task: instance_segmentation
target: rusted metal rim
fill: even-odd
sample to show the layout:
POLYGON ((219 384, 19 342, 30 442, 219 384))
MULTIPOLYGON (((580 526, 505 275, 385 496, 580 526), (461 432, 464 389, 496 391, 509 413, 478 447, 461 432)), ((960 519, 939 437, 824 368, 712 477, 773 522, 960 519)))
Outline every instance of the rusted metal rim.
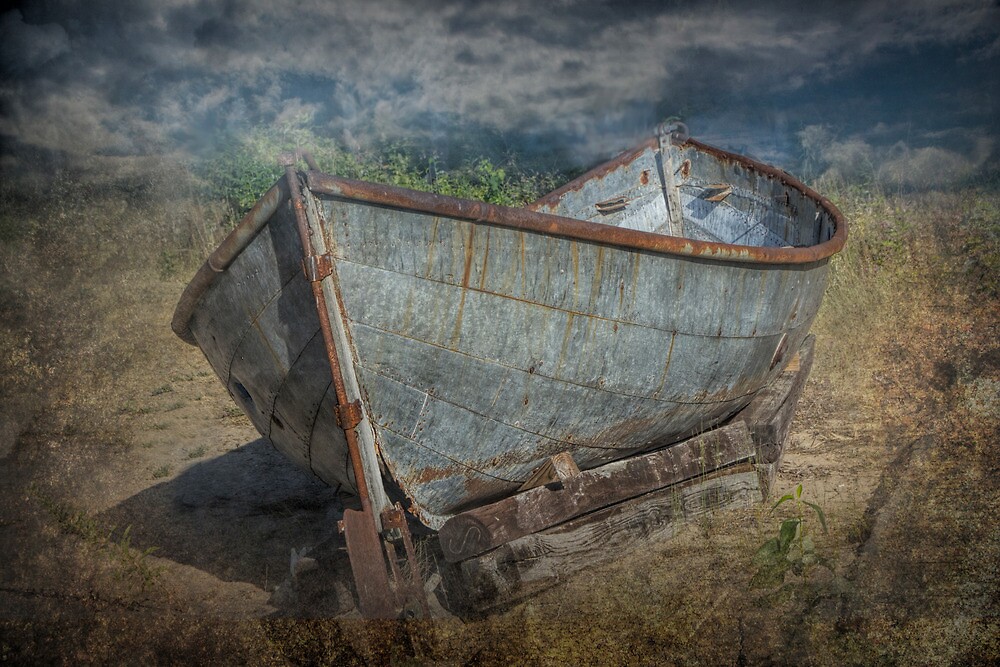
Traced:
POLYGON ((189 328, 191 316, 202 296, 215 279, 216 274, 224 272, 235 259, 252 241, 282 204, 289 200, 290 194, 287 185, 283 178, 266 192, 201 266, 183 292, 171 320, 171 328, 181 339, 192 345, 197 344, 189 328))
POLYGON ((539 207, 556 202, 563 193, 580 187, 586 181, 609 172, 635 159, 642 151, 657 145, 655 138, 587 173, 525 208, 514 208, 343 178, 314 171, 308 172, 307 183, 310 191, 343 199, 420 212, 625 248, 729 262, 784 265, 812 263, 830 257, 841 249, 846 241, 847 225, 842 214, 831 202, 785 172, 742 156, 724 151, 690 139, 685 144, 724 160, 736 162, 773 178, 814 200, 834 219, 835 231, 831 238, 814 246, 791 248, 749 246, 702 241, 623 228, 539 212, 539 207))
MULTIPOLYGON (((784 171, 748 158, 690 139, 683 144, 712 155, 721 160, 735 162, 774 179, 815 201, 834 221, 835 231, 831 238, 814 246, 795 248, 760 247, 701 241, 611 226, 540 212, 538 208, 555 203, 565 193, 581 187, 584 182, 608 173, 633 160, 645 150, 657 147, 657 138, 653 138, 599 166, 540 199, 527 208, 515 208, 338 177, 312 169, 307 174, 307 187, 314 192, 344 199, 494 225, 631 249, 719 261, 768 265, 806 264, 826 259, 842 249, 847 239, 847 221, 833 203, 784 171)), ((183 293, 171 323, 173 331, 186 342, 195 343, 189 327, 189 320, 198 302, 217 274, 225 270, 263 227, 271 216, 289 197, 287 186, 280 182, 270 189, 201 267, 183 293)))

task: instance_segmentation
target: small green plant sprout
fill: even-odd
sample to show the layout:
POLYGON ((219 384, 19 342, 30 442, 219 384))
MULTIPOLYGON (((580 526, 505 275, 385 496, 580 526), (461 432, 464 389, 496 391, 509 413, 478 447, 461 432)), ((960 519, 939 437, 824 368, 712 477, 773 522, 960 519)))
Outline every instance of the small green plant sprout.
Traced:
POLYGON ((201 457, 205 455, 209 449, 204 445, 200 445, 189 451, 188 450, 187 457, 189 459, 196 459, 201 457))
POLYGON ((792 493, 783 496, 771 507, 771 513, 786 502, 795 502, 795 514, 792 518, 784 519, 778 527, 778 535, 764 542, 753 557, 753 563, 759 568, 750 581, 749 588, 766 588, 771 589, 785 585, 785 577, 789 571, 802 578, 803 583, 808 583, 808 576, 813 567, 820 566, 833 570, 828 561, 817 553, 811 533, 812 514, 807 515, 806 508, 812 510, 824 533, 828 533, 825 515, 821 507, 814 503, 802 499, 803 486, 799 484, 792 493))
POLYGON ((165 464, 155 468, 152 472, 152 479, 161 479, 166 477, 170 475, 172 469, 170 465, 165 464))
POLYGON ((117 562, 119 567, 115 575, 117 579, 127 582, 131 588, 137 588, 144 593, 155 584, 165 568, 161 566, 150 565, 148 557, 159 549, 155 546, 142 549, 132 546, 131 539, 131 524, 125 528, 120 538, 116 540, 110 535, 107 541, 107 548, 110 554, 117 562))

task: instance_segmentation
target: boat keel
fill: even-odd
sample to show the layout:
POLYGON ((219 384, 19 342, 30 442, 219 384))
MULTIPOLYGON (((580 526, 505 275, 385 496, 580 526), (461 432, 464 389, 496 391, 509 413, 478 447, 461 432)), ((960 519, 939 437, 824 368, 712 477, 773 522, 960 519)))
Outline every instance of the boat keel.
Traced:
POLYGON ((343 519, 338 524, 345 539, 358 598, 358 609, 365 618, 392 619, 404 614, 428 618, 430 613, 423 587, 418 561, 402 506, 397 504, 382 511, 381 520, 384 531, 382 537, 375 531, 373 518, 365 511, 345 510, 343 519), (402 564, 395 543, 400 541, 403 547, 402 564))

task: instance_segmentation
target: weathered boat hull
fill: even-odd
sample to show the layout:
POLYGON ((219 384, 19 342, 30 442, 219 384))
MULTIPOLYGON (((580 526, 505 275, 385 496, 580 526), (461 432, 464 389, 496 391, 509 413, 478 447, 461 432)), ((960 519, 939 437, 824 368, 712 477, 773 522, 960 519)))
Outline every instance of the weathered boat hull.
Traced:
MULTIPOLYGON (((740 409, 780 371, 807 334, 825 289, 828 257, 843 244, 844 222, 829 203, 780 172, 690 141, 665 153, 654 143, 642 146, 543 199, 530 211, 503 208, 309 173, 304 191, 313 236, 330 256, 329 294, 342 363, 363 407, 369 470, 409 497, 412 512, 434 529, 458 511, 513 493, 547 457, 568 451, 581 469, 661 447, 721 423, 740 409), (683 238, 666 236, 670 188, 684 210, 683 238), (714 184, 726 184, 730 191, 716 202, 714 184)), ((203 276, 193 282, 178 309, 174 330, 196 343, 259 431, 292 459, 330 483, 356 488, 344 435, 335 418, 336 401, 312 293, 302 271, 302 252, 286 190, 276 186, 203 276)))

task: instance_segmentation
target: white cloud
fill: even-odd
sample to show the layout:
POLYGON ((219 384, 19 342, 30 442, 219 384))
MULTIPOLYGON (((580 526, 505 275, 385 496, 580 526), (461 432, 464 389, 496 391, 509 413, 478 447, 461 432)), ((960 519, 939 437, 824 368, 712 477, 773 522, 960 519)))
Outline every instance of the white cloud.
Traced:
MULTIPOLYGON (((891 187, 920 188, 946 186, 963 182, 987 164, 995 154, 996 140, 983 132, 967 128, 949 128, 933 133, 943 140, 941 145, 914 146, 903 140, 890 144, 873 143, 868 138, 858 135, 842 138, 835 136, 826 126, 812 125, 799 132, 799 138, 807 154, 810 171, 821 182, 869 182, 891 187)), ((887 129, 876 126, 870 136, 883 134, 887 129)))

